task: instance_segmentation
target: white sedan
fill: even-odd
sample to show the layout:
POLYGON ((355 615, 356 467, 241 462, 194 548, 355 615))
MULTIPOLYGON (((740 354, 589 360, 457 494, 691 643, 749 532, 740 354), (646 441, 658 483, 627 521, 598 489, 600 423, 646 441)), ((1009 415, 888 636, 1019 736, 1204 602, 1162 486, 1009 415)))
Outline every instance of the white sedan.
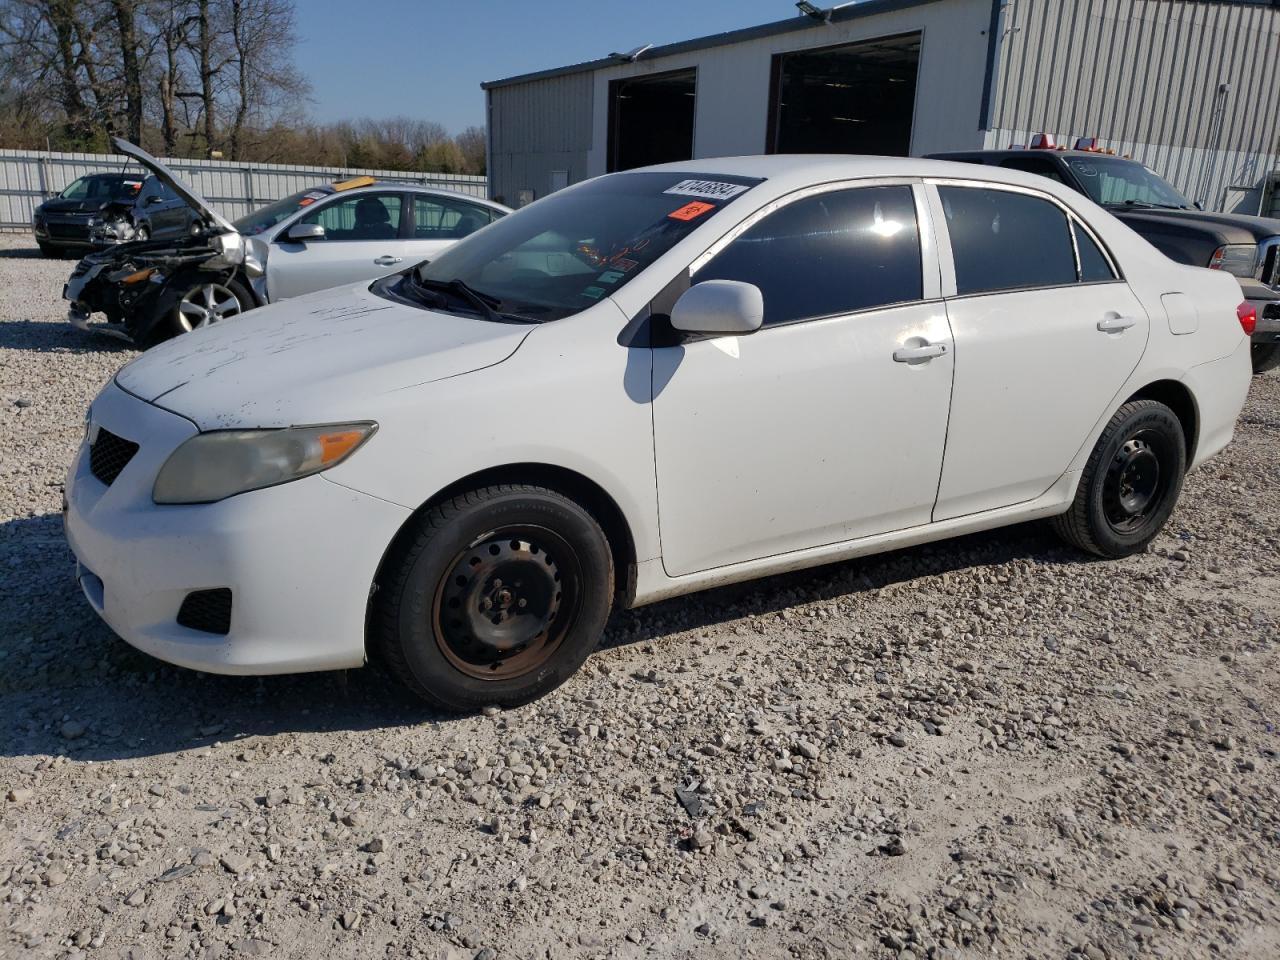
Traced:
POLYGON ((572 675, 596 645, 613 606, 631 607, 699 589, 1043 517, 1078 548, 1110 558, 1142 551, 1170 517, 1185 474, 1227 445, 1250 383, 1250 313, 1232 276, 1173 263, 1087 198, 1046 179, 995 168, 906 159, 776 156, 694 161, 605 176, 561 191, 485 228, 414 271, 295 299, 165 344, 124 367, 91 404, 84 443, 67 479, 66 529, 88 601, 127 642, 166 661, 211 672, 254 674, 349 668, 380 656, 415 692, 450 710, 527 702, 572 675))

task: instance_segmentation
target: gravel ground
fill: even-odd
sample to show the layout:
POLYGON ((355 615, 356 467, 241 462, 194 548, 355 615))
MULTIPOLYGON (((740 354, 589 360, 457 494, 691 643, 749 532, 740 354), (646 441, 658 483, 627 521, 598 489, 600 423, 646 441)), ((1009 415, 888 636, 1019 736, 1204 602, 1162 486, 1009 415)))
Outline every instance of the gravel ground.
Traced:
POLYGON ((69 329, 57 294, 71 263, 43 261, 0 237, 0 704, 0 956, 283 957, 575 958, 580 957, 1175 958, 1280 956, 1280 578, 1276 442, 1280 437, 1280 376, 1257 378, 1233 446, 1189 479, 1178 512, 1149 553, 1121 562, 1090 561, 1061 546, 1042 525, 1030 525, 705 594, 616 616, 601 651, 562 689, 530 707, 460 719, 430 715, 375 670, 259 680, 214 677, 171 668, 132 651, 97 620, 77 591, 59 517, 61 479, 80 437, 82 409, 131 351, 69 329))

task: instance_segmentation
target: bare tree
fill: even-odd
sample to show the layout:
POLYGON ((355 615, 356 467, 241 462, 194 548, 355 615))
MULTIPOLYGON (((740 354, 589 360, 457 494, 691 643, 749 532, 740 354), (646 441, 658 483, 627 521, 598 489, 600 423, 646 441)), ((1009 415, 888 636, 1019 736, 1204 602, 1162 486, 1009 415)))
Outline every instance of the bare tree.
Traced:
POLYGON ((487 174, 487 142, 485 128, 471 125, 459 133, 455 139, 464 161, 464 171, 469 174, 487 174))
POLYGON ((291 0, 225 0, 232 46, 227 64, 235 69, 229 137, 230 152, 233 159, 241 159, 248 145, 246 140, 251 125, 265 127, 272 114, 284 104, 304 98, 309 89, 306 81, 297 74, 291 61, 292 38, 296 32, 294 10, 291 0))
POLYGON ((124 103, 125 136, 135 143, 141 143, 143 114, 142 75, 145 64, 146 54, 141 48, 141 39, 139 35, 136 0, 110 0, 115 23, 124 103))

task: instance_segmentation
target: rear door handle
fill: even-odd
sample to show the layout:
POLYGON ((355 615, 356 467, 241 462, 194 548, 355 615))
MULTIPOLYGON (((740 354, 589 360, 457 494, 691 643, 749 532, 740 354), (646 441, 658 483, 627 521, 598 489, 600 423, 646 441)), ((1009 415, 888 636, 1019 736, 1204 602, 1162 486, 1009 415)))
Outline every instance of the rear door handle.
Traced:
POLYGON ((1097 322, 1097 329, 1102 332, 1107 333, 1120 333, 1136 325, 1137 321, 1133 318, 1120 316, 1109 316, 1097 322))
POLYGON ((944 355, 947 349, 945 344, 923 344, 925 345, 898 348, 892 355, 895 362, 906 363, 918 362, 930 360, 944 355))
POLYGON ((402 258, 385 255, 378 258, 373 261, 376 265, 383 266, 390 266, 401 262, 402 258))

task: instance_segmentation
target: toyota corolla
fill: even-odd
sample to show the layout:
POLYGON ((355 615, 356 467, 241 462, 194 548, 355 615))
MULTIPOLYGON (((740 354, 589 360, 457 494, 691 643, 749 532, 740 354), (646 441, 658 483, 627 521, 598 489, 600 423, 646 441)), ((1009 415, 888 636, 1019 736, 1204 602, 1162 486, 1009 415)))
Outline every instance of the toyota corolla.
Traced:
POLYGON ((1185 474, 1228 444, 1249 384, 1252 313, 1231 276, 1173 263, 1083 195, 1018 171, 908 159, 778 156, 696 161, 604 176, 555 193, 467 238, 426 264, 390 277, 301 297, 169 342, 124 367, 94 400, 67 484, 66 527, 84 594, 107 623, 133 646, 173 663, 211 672, 253 674, 351 668, 379 656, 413 691, 449 710, 524 703, 558 686, 591 654, 612 610, 709 587, 1042 517, 1081 550, 1113 559, 1144 550, 1172 513, 1185 474))

